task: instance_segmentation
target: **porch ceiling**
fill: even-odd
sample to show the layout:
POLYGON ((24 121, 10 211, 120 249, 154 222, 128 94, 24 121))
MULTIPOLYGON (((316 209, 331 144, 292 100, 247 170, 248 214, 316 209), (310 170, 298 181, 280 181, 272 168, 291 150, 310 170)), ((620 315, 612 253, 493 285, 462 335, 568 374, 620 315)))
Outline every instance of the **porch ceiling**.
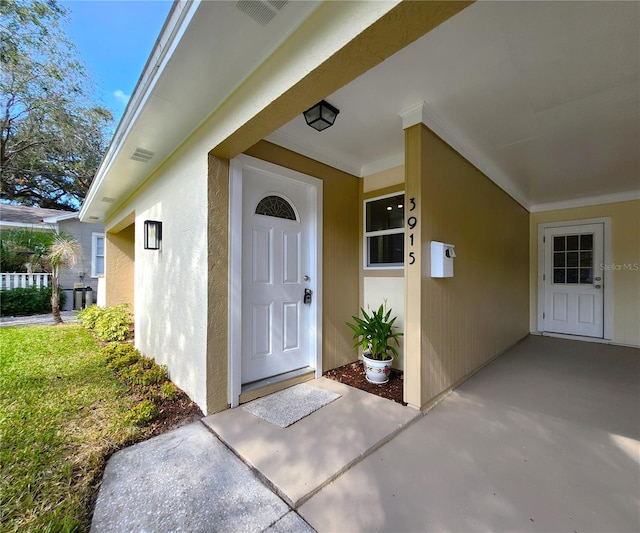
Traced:
POLYGON ((268 140, 361 176, 402 163, 404 144, 401 113, 423 102, 427 124, 527 208, 537 210, 558 202, 602 201, 640 197, 640 2, 477 2, 326 99, 341 111, 334 126, 320 133, 308 127, 300 115, 270 136, 268 140))
MULTIPOLYGON (((336 92, 324 97, 341 111, 334 126, 320 133, 306 126, 301 115, 268 136, 268 140, 360 176, 402 164, 404 145, 402 112, 417 108, 429 126, 523 205, 533 211, 558 202, 596 202, 640 197, 640 2, 476 2, 336 92)), ((176 2, 144 71, 79 216, 90 223, 110 217, 213 112, 225 107, 242 85, 296 29, 322 11, 320 0, 265 3, 282 7, 269 23, 258 24, 238 8, 238 2, 176 2)), ((261 93, 274 87, 255 89, 258 100, 248 112, 259 113, 273 96, 261 93)), ((397 1, 363 3, 364 14, 393 8, 397 1)), ((355 26, 345 6, 343 27, 355 26)), ((212 139, 212 148, 223 139, 212 139)))

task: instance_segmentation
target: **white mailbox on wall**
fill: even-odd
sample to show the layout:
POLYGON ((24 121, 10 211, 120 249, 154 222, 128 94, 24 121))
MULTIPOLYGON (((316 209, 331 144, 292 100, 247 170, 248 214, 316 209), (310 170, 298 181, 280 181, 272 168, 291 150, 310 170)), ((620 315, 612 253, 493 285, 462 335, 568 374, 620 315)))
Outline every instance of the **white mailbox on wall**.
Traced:
POLYGON ((431 277, 436 278, 453 277, 453 259, 456 255, 454 245, 435 241, 431 241, 431 277))

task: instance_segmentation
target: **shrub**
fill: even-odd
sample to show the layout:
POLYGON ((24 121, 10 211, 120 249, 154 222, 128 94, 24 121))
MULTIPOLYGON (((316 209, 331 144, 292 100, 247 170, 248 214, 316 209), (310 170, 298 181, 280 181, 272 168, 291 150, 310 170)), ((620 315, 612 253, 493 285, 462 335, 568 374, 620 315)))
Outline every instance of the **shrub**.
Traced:
POLYGON ((107 367, 115 372, 117 372, 122 380, 131 385, 138 385, 144 387, 161 384, 168 379, 166 366, 157 364, 152 358, 142 356, 138 350, 131 344, 125 343, 112 343, 103 348, 103 354, 107 367))
POLYGON ((121 370, 120 375, 123 380, 132 385, 147 386, 156 385, 167 380, 167 372, 166 367, 157 364, 150 358, 140 357, 135 363, 121 370))
POLYGON ((146 386, 159 384, 167 380, 167 371, 166 367, 162 365, 158 365, 154 363, 153 367, 145 370, 141 379, 141 383, 139 384, 146 386))
POLYGON ((157 407, 149 400, 145 400, 133 407, 126 413, 124 418, 127 423, 134 425, 143 426, 153 421, 159 414, 157 407))
POLYGON ((96 305, 92 305, 87 307, 83 310, 77 313, 78 319, 83 326, 88 329, 94 329, 97 321, 101 314, 102 309, 96 305))
MULTIPOLYGON (((40 288, 34 286, 25 288, 17 288, 10 290, 4 290, 0 291, 0 316, 22 316, 51 313, 51 295, 52 291, 51 287, 44 287, 40 288)), ((60 289, 60 305, 63 306, 66 299, 66 294, 60 289)))
POLYGON ((101 308, 96 305, 91 306, 77 314, 82 324, 89 329, 92 329, 97 337, 107 342, 128 340, 130 333, 130 327, 132 323, 132 317, 127 304, 117 306, 101 308))
POLYGON ((176 386, 172 382, 168 381, 161 384, 160 389, 163 396, 170 400, 172 400, 177 396, 178 390, 176 386))
POLYGON ((127 355, 131 353, 139 353, 133 345, 129 343, 125 343, 111 342, 102 349, 102 352, 105 363, 108 364, 114 360, 120 357, 127 355))
POLYGON ((107 367, 115 372, 123 373, 124 369, 133 365, 137 363, 141 356, 138 351, 134 349, 134 351, 120 355, 111 360, 107 365, 107 367))

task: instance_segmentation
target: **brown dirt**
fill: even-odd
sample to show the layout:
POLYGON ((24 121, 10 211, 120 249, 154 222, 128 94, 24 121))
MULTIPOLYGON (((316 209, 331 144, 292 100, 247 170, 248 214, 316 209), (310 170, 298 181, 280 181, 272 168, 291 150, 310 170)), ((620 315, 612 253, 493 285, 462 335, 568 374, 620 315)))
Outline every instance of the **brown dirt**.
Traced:
POLYGON ((385 384, 374 384, 367 381, 365 376, 365 372, 361 361, 357 361, 328 371, 323 375, 328 378, 351 386, 372 394, 394 401, 403 405, 407 405, 403 400, 403 373, 396 370, 392 370, 389 381, 385 384))
POLYGON ((165 398, 157 406, 160 414, 157 419, 150 424, 150 436, 156 436, 168 431, 202 418, 203 414, 200 409, 183 391, 179 390, 178 394, 171 400, 165 398))

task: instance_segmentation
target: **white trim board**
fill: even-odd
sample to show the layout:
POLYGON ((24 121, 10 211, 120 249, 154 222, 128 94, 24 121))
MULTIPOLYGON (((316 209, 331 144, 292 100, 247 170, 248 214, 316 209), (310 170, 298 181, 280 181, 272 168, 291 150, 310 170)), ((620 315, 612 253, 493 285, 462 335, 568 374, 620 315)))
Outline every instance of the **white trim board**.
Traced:
POLYGON ((629 192, 587 197, 557 202, 553 202, 533 205, 529 208, 529 213, 535 213, 548 211, 591 206, 637 200, 640 200, 640 191, 627 191, 629 192))
POLYGON ((529 203, 521 189, 485 155, 473 148, 471 143, 453 130, 449 124, 442 119, 425 101, 401 112, 400 115, 403 121, 403 130, 421 122, 448 144, 459 154, 479 170, 525 209, 529 210, 529 203))
POLYGON ((52 224, 48 223, 38 224, 4 221, 0 221, 0 228, 10 228, 16 227, 30 229, 38 229, 47 230, 58 231, 58 224, 52 224))
POLYGON ((617 346, 633 348, 640 348, 640 345, 628 344, 620 343, 607 339, 588 337, 578 336, 558 333, 530 331, 531 335, 555 338, 578 341, 583 342, 587 342, 617 346))
POLYGON ((403 130, 421 122, 448 144, 459 154, 473 165, 529 212, 532 213, 629 201, 640 199, 640 190, 627 191, 618 193, 572 199, 561 201, 535 204, 529 201, 528 197, 511 178, 494 165, 492 161, 482 153, 478 151, 465 139, 454 131, 425 101, 404 110, 399 114, 403 121, 403 130))

